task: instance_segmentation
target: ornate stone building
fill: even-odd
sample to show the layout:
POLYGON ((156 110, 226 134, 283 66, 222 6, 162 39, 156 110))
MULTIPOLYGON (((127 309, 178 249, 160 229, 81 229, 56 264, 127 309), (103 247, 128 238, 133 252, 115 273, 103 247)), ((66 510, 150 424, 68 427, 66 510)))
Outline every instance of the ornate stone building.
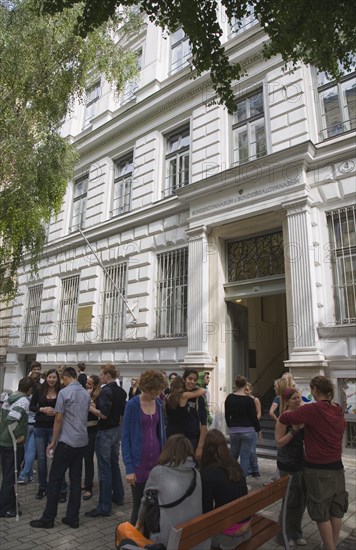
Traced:
POLYGON ((86 361, 89 372, 95 372, 104 361, 118 364, 126 386, 130 377, 149 367, 178 372, 187 364, 212 371, 211 399, 220 407, 238 372, 247 375, 259 396, 270 395, 273 380, 289 368, 308 398, 308 380, 319 372, 333 377, 349 414, 348 444, 354 443, 355 383, 355 173, 356 73, 346 75, 340 83, 330 82, 312 67, 300 65, 293 72, 277 57, 265 62, 261 52, 266 37, 252 13, 240 29, 225 27, 226 46, 232 62, 240 62, 248 74, 236 85, 236 113, 232 117, 215 100, 208 73, 192 81, 189 43, 181 29, 165 40, 159 29, 149 23, 130 45, 137 52, 141 75, 137 83, 128 83, 120 98, 101 77, 91 83, 85 104, 76 104, 63 125, 63 133, 75 144, 80 156, 73 181, 69 183, 61 213, 48 227, 48 242, 35 279, 26 267, 20 274, 20 290, 15 302, 1 311, 6 351, 5 388, 13 388, 31 359, 37 358, 45 368, 86 361))

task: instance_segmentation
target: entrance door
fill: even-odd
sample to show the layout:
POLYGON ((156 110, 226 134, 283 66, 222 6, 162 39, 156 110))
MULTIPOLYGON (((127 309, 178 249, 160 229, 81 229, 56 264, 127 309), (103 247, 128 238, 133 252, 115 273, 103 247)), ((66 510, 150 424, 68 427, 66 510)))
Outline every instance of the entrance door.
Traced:
POLYGON ((228 302, 227 309, 230 322, 230 328, 228 332, 230 339, 231 361, 231 382, 233 383, 237 375, 240 375, 248 377, 249 367, 249 352, 248 329, 248 308, 240 303, 228 302))

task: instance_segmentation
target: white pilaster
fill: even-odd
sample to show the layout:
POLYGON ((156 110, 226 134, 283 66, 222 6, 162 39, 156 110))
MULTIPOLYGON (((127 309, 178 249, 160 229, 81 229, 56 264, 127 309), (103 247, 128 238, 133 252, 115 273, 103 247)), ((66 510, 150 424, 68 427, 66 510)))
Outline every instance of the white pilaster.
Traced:
POLYGON ((291 286, 292 320, 289 324, 289 338, 292 343, 292 348, 290 356, 290 362, 298 361, 307 362, 324 362, 325 359, 318 346, 317 324, 317 310, 316 287, 314 273, 314 266, 312 256, 311 213, 311 203, 309 198, 305 198, 281 205, 287 210, 288 238, 288 247, 287 260, 289 264, 291 286))
POLYGON ((204 226, 186 230, 189 244, 188 261, 188 351, 184 361, 187 363, 207 363, 211 361, 210 355, 208 351, 208 340, 207 333, 209 322, 208 316, 209 304, 209 256, 208 251, 207 228, 204 226))

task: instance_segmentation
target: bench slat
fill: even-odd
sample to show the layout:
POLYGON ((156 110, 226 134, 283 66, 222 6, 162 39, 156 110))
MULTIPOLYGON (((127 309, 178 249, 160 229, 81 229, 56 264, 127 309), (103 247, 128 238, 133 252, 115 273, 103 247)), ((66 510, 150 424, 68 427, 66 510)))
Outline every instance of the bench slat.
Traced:
POLYGON ((288 476, 277 480, 264 487, 214 510, 177 526, 176 529, 181 531, 181 535, 179 545, 179 549, 187 549, 191 548, 214 535, 233 525, 242 521, 248 517, 253 515, 282 498, 285 494, 288 483, 288 476))
POLYGON ((254 550, 260 547, 269 540, 275 536, 280 532, 280 527, 278 523, 265 517, 260 515, 253 516, 252 525, 252 536, 249 540, 242 544, 238 546, 238 550, 254 550))

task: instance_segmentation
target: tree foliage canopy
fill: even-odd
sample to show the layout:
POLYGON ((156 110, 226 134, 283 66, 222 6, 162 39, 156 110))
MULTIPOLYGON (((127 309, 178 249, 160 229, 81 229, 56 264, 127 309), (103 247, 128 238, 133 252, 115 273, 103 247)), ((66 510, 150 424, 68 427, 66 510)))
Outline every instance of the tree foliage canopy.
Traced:
POLYGON ((85 36, 117 11, 119 7, 137 5, 141 11, 146 13, 153 22, 165 29, 174 31, 181 26, 190 40, 193 57, 193 62, 197 76, 205 71, 210 71, 213 86, 217 93, 221 103, 225 104, 231 113, 235 107, 235 102, 232 83, 240 78, 242 70, 239 64, 231 65, 221 41, 223 32, 217 16, 219 9, 224 9, 229 22, 233 18, 240 20, 248 14, 248 10, 252 8, 269 38, 264 47, 264 54, 267 58, 280 53, 284 61, 311 63, 334 78, 339 79, 343 69, 349 70, 352 64, 352 58, 356 50, 356 13, 354 0, 252 0, 223 0, 219 3, 215 0, 163 0, 157 1, 109 0, 37 0, 37 5, 46 12, 55 13, 80 2, 84 1, 84 10, 77 19, 76 30, 81 36, 85 36))
POLYGON ((83 6, 78 5, 54 15, 39 15, 32 0, 0 1, 0 252, 0 293, 7 298, 12 297, 17 287, 16 274, 26 253, 30 253, 32 266, 35 267, 46 238, 46 223, 59 212, 67 184, 72 176, 76 154, 70 143, 61 137, 60 128, 71 101, 76 97, 81 97, 87 84, 88 75, 100 73, 120 86, 136 72, 135 54, 118 47, 110 30, 121 24, 123 32, 132 32, 138 28, 138 18, 126 13, 111 19, 84 38, 74 32, 75 23, 82 12, 83 6))

